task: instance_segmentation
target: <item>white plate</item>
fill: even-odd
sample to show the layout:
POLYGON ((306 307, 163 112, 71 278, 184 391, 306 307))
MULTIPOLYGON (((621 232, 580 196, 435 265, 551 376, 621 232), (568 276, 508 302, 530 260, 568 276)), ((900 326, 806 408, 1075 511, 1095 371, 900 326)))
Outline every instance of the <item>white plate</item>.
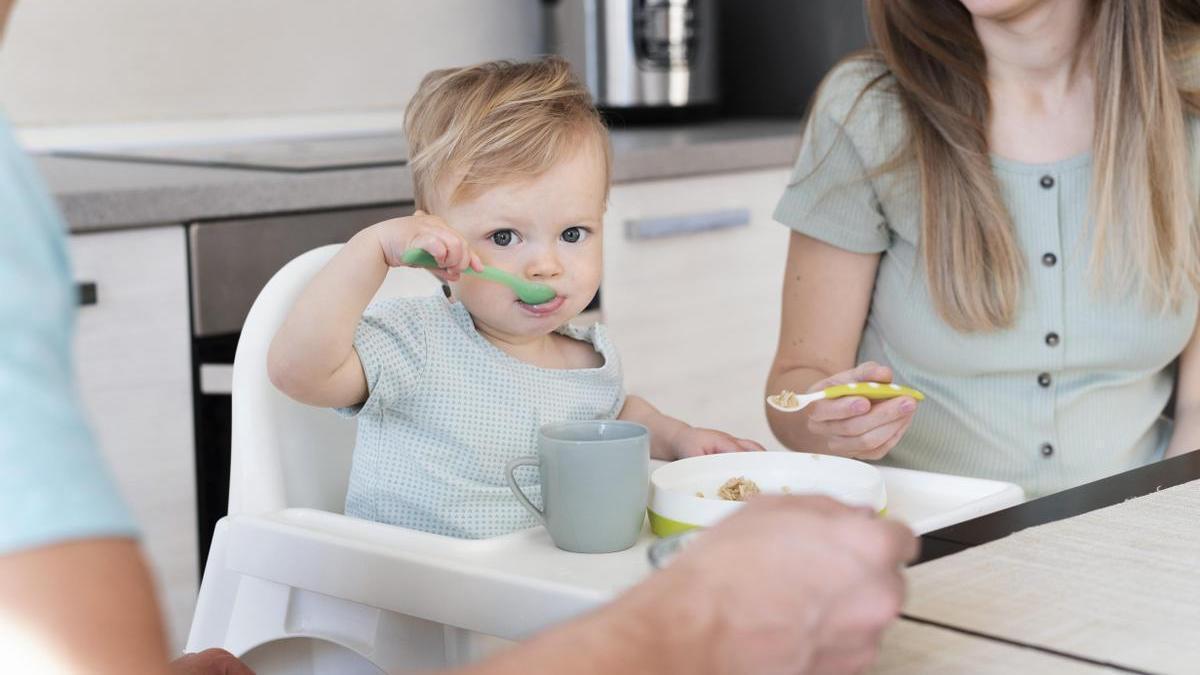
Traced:
POLYGON ((1026 499, 1023 490, 1016 484, 1001 481, 882 466, 878 468, 888 489, 888 516, 904 522, 919 535, 1022 503, 1026 499))
POLYGON ((651 474, 650 523, 655 535, 664 536, 696 527, 708 527, 741 507, 742 502, 722 500, 717 497, 719 487, 731 478, 743 477, 752 481, 765 493, 818 494, 829 496, 851 505, 870 507, 882 512, 888 503, 884 480, 878 469, 863 462, 839 457, 792 452, 752 452, 710 455, 677 461, 658 468, 651 474))

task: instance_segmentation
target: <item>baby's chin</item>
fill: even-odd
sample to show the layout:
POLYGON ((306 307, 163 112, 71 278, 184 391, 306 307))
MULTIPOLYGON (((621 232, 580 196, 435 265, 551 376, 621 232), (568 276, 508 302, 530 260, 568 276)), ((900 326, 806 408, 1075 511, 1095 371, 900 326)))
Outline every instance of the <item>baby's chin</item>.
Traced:
POLYGON ((579 314, 579 309, 568 299, 561 301, 557 299, 543 305, 528 305, 513 298, 507 299, 462 299, 463 304, 479 326, 482 322, 487 329, 513 336, 532 338, 543 336, 550 333, 579 314))

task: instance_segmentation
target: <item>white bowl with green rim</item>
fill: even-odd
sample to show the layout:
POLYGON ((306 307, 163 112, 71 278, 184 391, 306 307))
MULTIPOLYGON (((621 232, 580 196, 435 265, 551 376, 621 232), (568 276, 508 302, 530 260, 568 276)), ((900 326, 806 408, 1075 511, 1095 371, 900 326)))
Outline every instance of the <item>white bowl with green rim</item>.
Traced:
POLYGON ((853 506, 867 506, 882 514, 886 511, 887 497, 882 475, 875 467, 860 461, 834 456, 794 452, 738 452, 695 457, 676 461, 660 467, 651 474, 651 494, 648 511, 652 532, 662 537, 697 528, 710 526, 742 506, 743 502, 723 500, 717 496, 720 487, 731 478, 743 477, 754 482, 764 494, 825 495, 853 506))

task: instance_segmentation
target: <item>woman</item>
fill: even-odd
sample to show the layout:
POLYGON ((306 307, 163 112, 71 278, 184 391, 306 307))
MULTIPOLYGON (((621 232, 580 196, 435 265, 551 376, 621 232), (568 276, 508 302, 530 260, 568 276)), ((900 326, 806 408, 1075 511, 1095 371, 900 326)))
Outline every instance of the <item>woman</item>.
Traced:
POLYGON ((840 382, 896 379, 926 392, 926 401, 899 398, 873 405, 862 397, 820 402, 799 415, 767 411, 774 432, 786 446, 887 462, 893 465, 1013 481, 1033 497, 1200 447, 1200 340, 1195 338, 1200 251, 1196 217, 1200 130, 1200 4, 1192 0, 867 0, 875 50, 846 60, 830 73, 818 94, 792 181, 778 205, 775 218, 793 229, 785 279, 781 336, 767 389, 805 391, 840 382), (1177 384, 1174 428, 1161 414, 1177 384))

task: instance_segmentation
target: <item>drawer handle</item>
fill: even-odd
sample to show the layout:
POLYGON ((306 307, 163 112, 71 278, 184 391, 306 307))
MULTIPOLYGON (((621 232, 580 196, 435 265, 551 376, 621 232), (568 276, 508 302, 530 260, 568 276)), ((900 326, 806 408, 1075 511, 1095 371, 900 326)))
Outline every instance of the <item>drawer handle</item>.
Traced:
POLYGON ((232 382, 233 366, 229 364, 204 363, 199 366, 200 394, 205 395, 232 395, 232 382))
POLYGON ((98 289, 95 282, 76 282, 77 300, 79 306, 89 306, 98 304, 98 289))
POLYGON ((627 220, 625 224, 626 238, 632 240, 643 240, 686 235, 702 232, 750 225, 751 219, 750 208, 732 208, 685 215, 644 218, 627 220))

